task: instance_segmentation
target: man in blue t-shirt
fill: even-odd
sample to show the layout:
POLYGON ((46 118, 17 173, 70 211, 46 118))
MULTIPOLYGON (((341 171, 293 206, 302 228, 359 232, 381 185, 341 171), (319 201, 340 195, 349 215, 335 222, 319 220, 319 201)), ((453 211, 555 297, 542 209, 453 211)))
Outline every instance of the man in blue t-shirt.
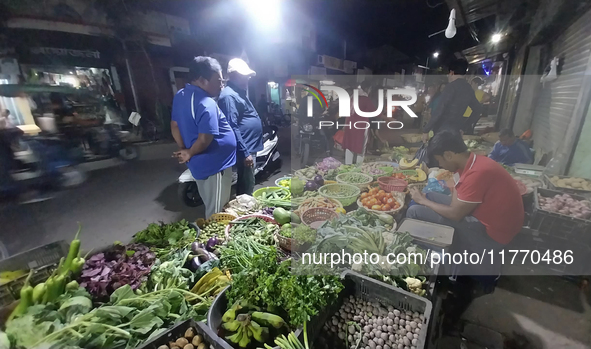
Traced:
POLYGON ((499 141, 496 142, 489 156, 491 159, 506 165, 511 166, 517 163, 529 164, 533 163, 533 154, 528 144, 522 140, 521 140, 516 137, 511 129, 502 129, 499 134, 499 141))
POLYGON ((189 65, 189 83, 175 95, 173 102, 171 128, 172 134, 180 150, 172 154, 182 163, 186 163, 196 181, 200 195, 205 204, 206 218, 220 211, 230 198, 232 175, 232 167, 236 161, 236 138, 224 115, 219 108, 213 98, 218 97, 223 85, 221 67, 217 60, 210 57, 200 57, 195 58, 189 65))
POLYGON ((244 194, 252 195, 255 183, 254 172, 254 167, 256 163, 256 153, 263 150, 262 133, 262 122, 256 110, 250 100, 247 94, 248 82, 251 77, 256 75, 256 72, 249 68, 248 64, 240 58, 234 58, 229 61, 228 66, 228 75, 229 81, 227 85, 220 94, 218 105, 226 116, 235 134, 237 143, 237 168, 238 172, 237 195, 244 194))

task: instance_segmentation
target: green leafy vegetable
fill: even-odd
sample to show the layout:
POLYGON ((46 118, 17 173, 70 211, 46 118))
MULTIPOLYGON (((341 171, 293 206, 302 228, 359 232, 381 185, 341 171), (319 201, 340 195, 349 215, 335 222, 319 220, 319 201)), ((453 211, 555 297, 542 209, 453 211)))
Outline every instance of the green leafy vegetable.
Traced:
POLYGON ((276 251, 273 247, 269 252, 254 257, 250 267, 233 276, 232 288, 228 291, 229 305, 238 300, 243 300, 250 304, 270 309, 282 309, 287 312, 290 325, 296 327, 301 325, 312 316, 316 315, 323 308, 335 300, 338 294, 342 290, 343 286, 338 277, 334 276, 306 275, 295 275, 290 270, 291 260, 289 259, 278 264, 276 251))

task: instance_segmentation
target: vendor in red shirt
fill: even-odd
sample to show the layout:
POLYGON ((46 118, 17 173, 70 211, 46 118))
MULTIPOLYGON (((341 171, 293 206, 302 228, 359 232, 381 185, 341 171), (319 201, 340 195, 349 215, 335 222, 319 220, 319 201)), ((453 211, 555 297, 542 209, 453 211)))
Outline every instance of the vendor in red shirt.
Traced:
POLYGON ((524 220, 524 210, 520 192, 515 181, 503 167, 490 158, 469 152, 460 134, 454 131, 441 131, 429 142, 428 154, 439 162, 439 166, 455 173, 455 185, 451 196, 437 193, 424 194, 415 188, 411 189, 412 198, 418 205, 411 206, 407 212, 407 217, 454 227, 454 250, 482 253, 483 249, 499 249, 513 240, 520 230, 524 220))

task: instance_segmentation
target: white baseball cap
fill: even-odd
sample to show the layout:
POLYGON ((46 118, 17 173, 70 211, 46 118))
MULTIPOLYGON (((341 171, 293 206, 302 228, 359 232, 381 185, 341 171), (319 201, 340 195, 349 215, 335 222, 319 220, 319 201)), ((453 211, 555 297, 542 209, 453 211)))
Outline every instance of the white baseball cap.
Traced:
POLYGON ((228 66, 227 72, 229 73, 236 72, 241 75, 246 76, 256 76, 256 72, 251 69, 245 61, 239 58, 234 58, 229 61, 228 66))

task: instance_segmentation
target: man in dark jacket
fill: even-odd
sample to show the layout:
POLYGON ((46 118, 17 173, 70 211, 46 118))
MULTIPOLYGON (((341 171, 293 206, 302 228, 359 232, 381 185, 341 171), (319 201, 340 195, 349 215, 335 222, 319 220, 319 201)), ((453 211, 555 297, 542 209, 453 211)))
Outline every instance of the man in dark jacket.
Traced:
POLYGON ((469 120, 463 116, 468 106, 471 108, 474 115, 480 115, 482 107, 478 101, 471 86, 465 78, 465 74, 468 67, 467 61, 463 59, 459 59, 452 62, 449 67, 448 79, 450 83, 445 87, 437 104, 432 113, 431 118, 423 129, 423 142, 427 142, 429 132, 433 131, 435 134, 445 129, 455 131, 464 131, 468 126, 469 120))
POLYGON ((251 77, 256 75, 256 72, 249 68, 248 64, 240 58, 233 58, 228 64, 228 74, 229 80, 227 85, 222 91, 219 98, 218 105, 228 119, 230 124, 234 131, 237 143, 236 162, 238 170, 237 195, 244 194, 252 195, 255 183, 254 172, 254 168, 256 160, 256 152, 263 150, 262 134, 263 136, 262 123, 260 117, 250 100, 247 94, 248 82, 251 77))

